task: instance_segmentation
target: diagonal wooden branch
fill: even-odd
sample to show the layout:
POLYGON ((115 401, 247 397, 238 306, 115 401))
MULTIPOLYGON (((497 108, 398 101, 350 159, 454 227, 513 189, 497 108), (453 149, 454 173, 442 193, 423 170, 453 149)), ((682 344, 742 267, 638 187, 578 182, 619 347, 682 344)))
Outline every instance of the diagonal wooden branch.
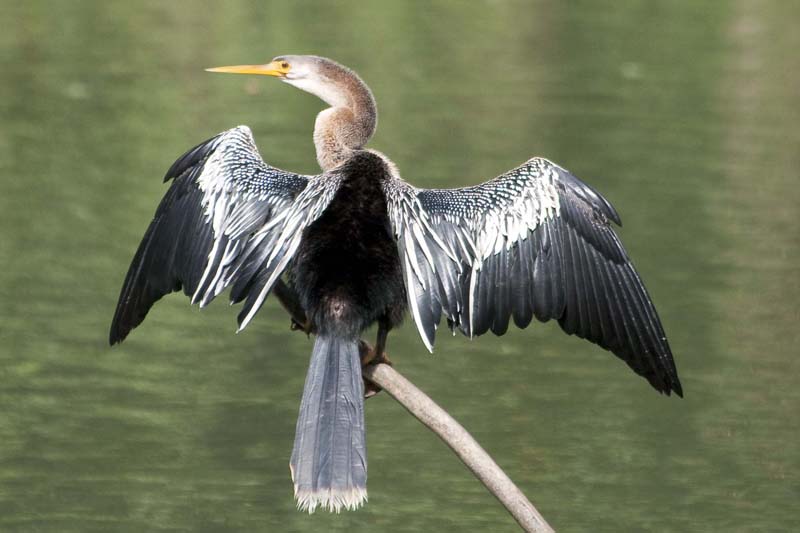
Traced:
POLYGON ((414 416, 435 433, 450 447, 473 473, 506 508, 525 531, 532 532, 552 532, 553 530, 532 504, 490 456, 461 425, 424 393, 388 364, 368 365, 363 372, 364 377, 381 387, 401 404, 414 416))
MULTIPOLYGON (((533 505, 490 456, 460 424, 423 392, 389 365, 383 363, 370 365, 364 368, 363 377, 382 388, 413 415, 442 439, 458 456, 473 473, 502 504, 525 531, 539 533, 552 532, 553 530, 533 505)), ((280 279, 272 292, 292 317, 293 325, 308 332, 307 318, 294 292, 280 279)), ((362 340, 362 346, 370 346, 362 340)))

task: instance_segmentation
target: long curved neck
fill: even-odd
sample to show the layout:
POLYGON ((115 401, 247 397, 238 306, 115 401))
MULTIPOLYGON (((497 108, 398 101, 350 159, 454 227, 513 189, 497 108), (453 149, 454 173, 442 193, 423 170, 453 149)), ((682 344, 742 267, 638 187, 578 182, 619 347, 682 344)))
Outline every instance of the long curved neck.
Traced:
POLYGON ((324 67, 325 83, 310 91, 328 103, 331 107, 320 112, 316 118, 314 137, 317 159, 321 168, 327 170, 334 168, 349 158, 353 151, 363 148, 375 131, 377 123, 377 107, 373 96, 369 88, 355 73, 343 66, 330 62, 324 67))

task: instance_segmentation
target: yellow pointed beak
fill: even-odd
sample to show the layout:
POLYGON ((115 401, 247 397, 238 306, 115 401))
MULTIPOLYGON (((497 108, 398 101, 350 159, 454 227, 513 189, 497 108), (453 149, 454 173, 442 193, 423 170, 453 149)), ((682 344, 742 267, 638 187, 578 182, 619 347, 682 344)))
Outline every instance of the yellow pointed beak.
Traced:
POLYGON ((224 66, 204 69, 211 72, 266 75, 278 77, 285 77, 290 68, 287 62, 283 61, 272 61, 271 63, 262 65, 246 65, 224 66))

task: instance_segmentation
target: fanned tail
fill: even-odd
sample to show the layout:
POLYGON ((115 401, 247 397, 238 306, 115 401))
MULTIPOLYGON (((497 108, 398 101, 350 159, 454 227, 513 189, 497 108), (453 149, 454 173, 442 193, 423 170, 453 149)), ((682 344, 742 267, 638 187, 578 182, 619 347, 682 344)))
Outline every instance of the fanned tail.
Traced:
POLYGON ((360 507, 367 500, 366 483, 367 467, 363 399, 363 385, 357 340, 318 335, 315 342, 305 385, 297 423, 295 441, 290 465, 298 509, 313 513, 317 507, 337 512, 344 508, 350 510, 360 507))

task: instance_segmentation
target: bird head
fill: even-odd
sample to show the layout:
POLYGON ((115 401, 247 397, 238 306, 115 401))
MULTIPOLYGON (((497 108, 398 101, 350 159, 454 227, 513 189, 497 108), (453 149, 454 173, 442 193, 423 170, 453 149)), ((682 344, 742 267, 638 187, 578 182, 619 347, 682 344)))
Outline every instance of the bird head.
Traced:
POLYGON ((283 55, 275 58, 267 64, 255 65, 239 65, 208 68, 209 72, 264 75, 276 77, 281 80, 300 89, 315 95, 332 106, 348 106, 346 87, 344 82, 348 77, 354 75, 349 69, 329 59, 311 55, 283 55))

